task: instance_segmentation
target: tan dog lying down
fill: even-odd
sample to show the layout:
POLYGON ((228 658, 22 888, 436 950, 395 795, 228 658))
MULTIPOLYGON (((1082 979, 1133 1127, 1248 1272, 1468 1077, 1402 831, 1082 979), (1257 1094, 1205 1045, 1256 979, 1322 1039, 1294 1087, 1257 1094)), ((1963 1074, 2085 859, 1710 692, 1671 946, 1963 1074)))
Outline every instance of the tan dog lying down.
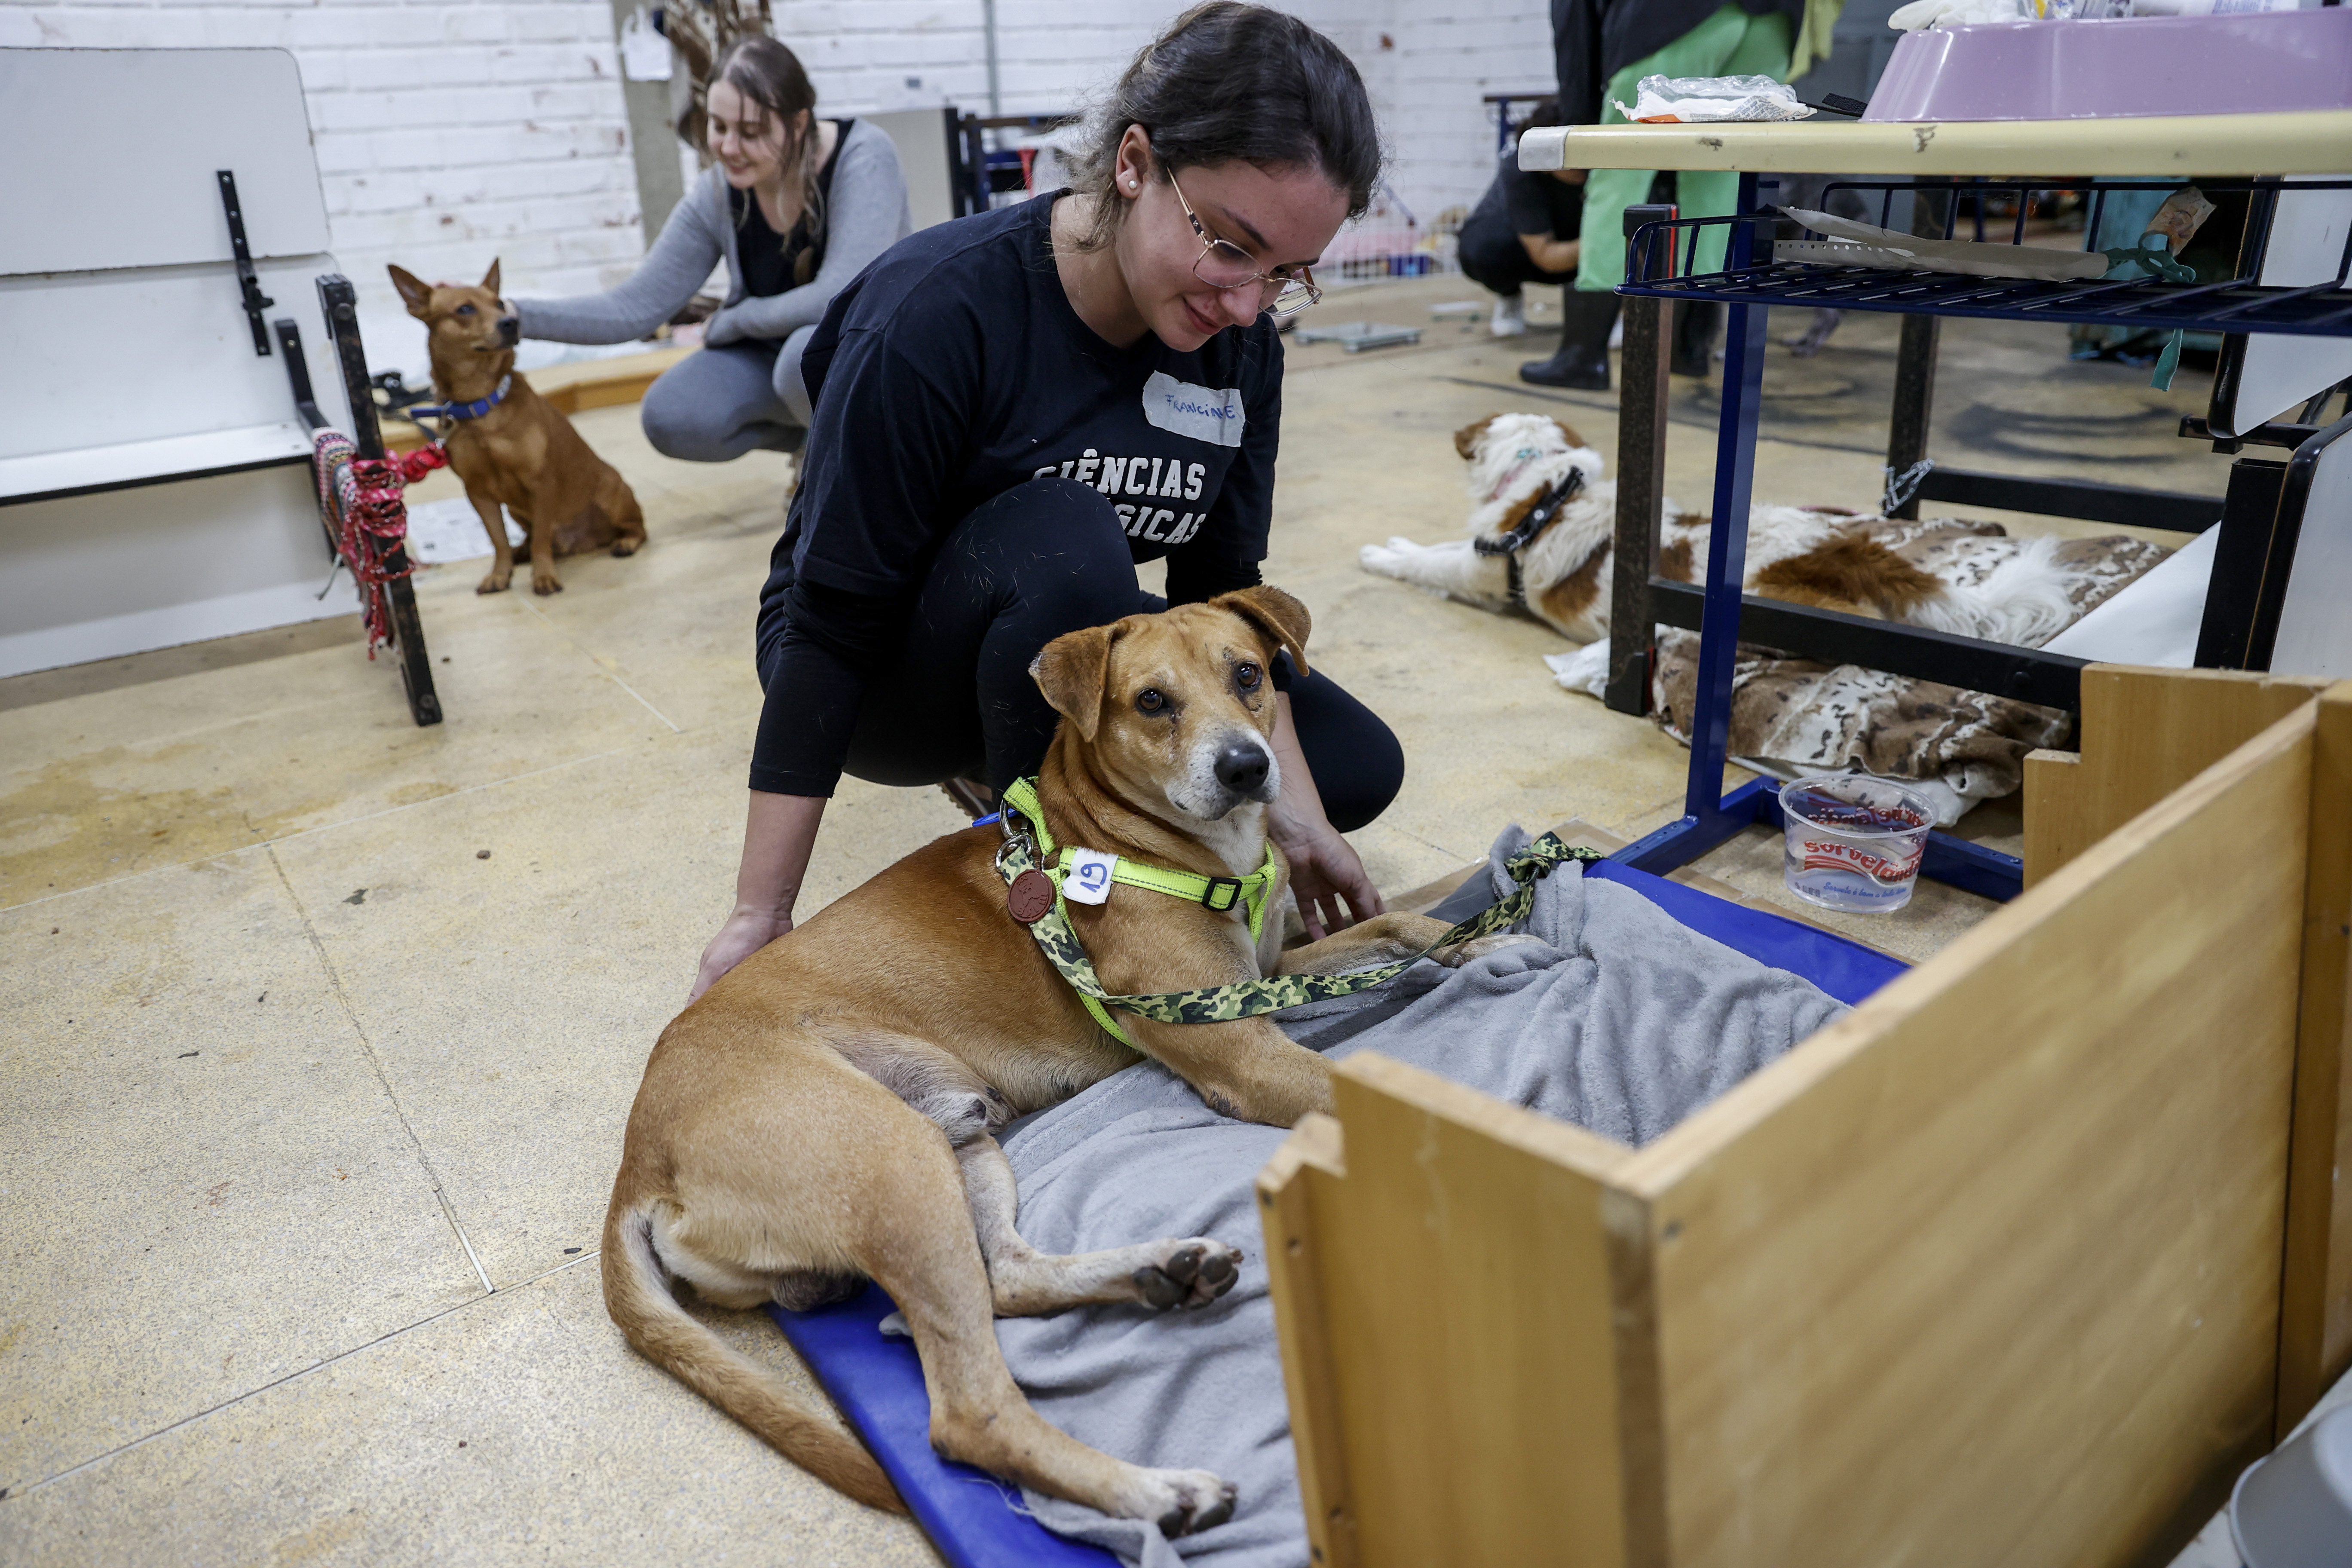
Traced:
MULTIPOLYGON (((671 1292, 679 1280, 720 1307, 815 1306, 876 1279, 897 1301, 921 1356, 938 1451, 1052 1495, 1184 1534, 1230 1517, 1233 1491, 1206 1471, 1146 1469, 1078 1444, 1037 1416, 1008 1373, 991 1324, 995 1315, 1039 1315, 1089 1302, 1198 1307, 1229 1289, 1243 1258, 1233 1246, 1207 1237, 1161 1239, 1084 1257, 1036 1254, 1016 1234, 1014 1177, 992 1132, 1015 1116, 1055 1103, 1138 1059, 1097 1027, 1007 908, 995 825, 954 833, 918 850, 741 963, 671 1023, 656 1046, 631 1115, 604 1238, 606 1304, 631 1342, 823 1480, 877 1508, 900 1504, 866 1448, 679 1308, 671 1292)), ((1280 589, 1260 587, 1057 638, 1032 668, 1062 721, 1039 776, 1038 795, 1053 840, 1213 876, 1244 876, 1264 863, 1265 806, 1279 788, 1268 659, 1286 647, 1303 672, 1307 613, 1280 589)), ((1112 994, 1146 994, 1230 984, 1275 972, 1326 973, 1417 952, 1445 929, 1427 917, 1385 914, 1306 947, 1282 952, 1276 918, 1254 945, 1241 908, 1224 911, 1123 886, 1101 907, 1070 904, 1072 924, 1112 994)), ((1140 1047, 1181 1075, 1220 1113, 1282 1127, 1330 1104, 1328 1066, 1264 1017, 1188 1026, 1121 1019, 1140 1047)), ((1469 942, 1448 955, 1455 963, 1522 937, 1469 942)))
MULTIPOLYGON (((1455 433, 1454 447, 1468 466, 1467 487, 1474 501, 1465 539, 1424 547, 1401 536, 1360 551, 1364 568, 1497 611, 1511 607, 1505 558, 1477 552, 1474 541, 1499 542, 1574 470, 1582 481, 1519 554, 1525 607, 1572 640, 1585 644, 1609 637, 1617 485, 1602 479, 1603 460, 1575 430, 1545 415, 1507 414, 1489 416, 1455 433)), ((1746 593, 2031 647, 2063 628, 2077 613, 2065 594, 2070 574, 2052 559, 2060 541, 2044 539, 1989 541, 1977 560, 1949 579, 1924 570, 1868 532, 1874 520, 1835 510, 1759 505, 1751 509, 1745 564, 1746 593)), ((1665 500, 1656 575, 1691 583, 1703 576, 1710 532, 1706 516, 1685 511, 1665 500)))

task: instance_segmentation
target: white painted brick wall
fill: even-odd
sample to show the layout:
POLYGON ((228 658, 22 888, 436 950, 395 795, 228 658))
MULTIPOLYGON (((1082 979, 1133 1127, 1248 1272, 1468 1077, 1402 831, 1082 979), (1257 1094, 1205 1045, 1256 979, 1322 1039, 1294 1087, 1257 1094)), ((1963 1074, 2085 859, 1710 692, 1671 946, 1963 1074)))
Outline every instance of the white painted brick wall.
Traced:
MULTIPOLYGON (((1494 129, 1483 93, 1549 89, 1552 60, 1548 5, 1528 0, 1286 0, 1284 7, 1326 32, 1355 60, 1373 98, 1391 158, 1389 180, 1409 207, 1426 221, 1449 205, 1474 204, 1494 174, 1494 129)), ((803 56, 826 112, 853 114, 906 106, 905 76, 920 75, 928 102, 948 100, 985 112, 987 79, 980 0, 775 0, 776 32, 803 56)), ((1002 107, 1007 114, 1067 110, 1109 86, 1135 52, 1184 7, 1165 0, 997 0, 1002 107)))
MULTIPOLYGON (((422 334, 401 309, 383 268, 394 261, 428 278, 478 276, 495 254, 511 294, 562 294, 607 288, 627 275, 645 246, 608 3, 598 0, 7 0, 0 5, 0 45, 75 47, 271 47, 289 48, 300 66, 337 255, 356 284, 373 363, 418 363, 422 334)), ((1547 7, 1538 0, 1286 0, 1285 6, 1326 31, 1359 63, 1381 119, 1393 188, 1424 222, 1447 206, 1474 203, 1492 174, 1494 133, 1482 92, 1546 87, 1551 69, 1547 7)), ((774 0, 776 31, 806 62, 826 113, 854 114, 945 100, 985 111, 988 84, 981 0, 774 0)), ((1005 112, 1066 110, 1108 87, 1139 47, 1183 7, 1171 0, 998 0, 1000 79, 1005 112)))
POLYGON ((627 276, 644 250, 610 8, 604 0, 9 0, 0 5, 0 45, 22 47, 268 47, 290 49, 300 68, 336 256, 356 285, 372 364, 421 364, 423 331, 401 306, 383 269, 394 262, 426 278, 477 278, 497 256, 509 293, 558 294, 602 289, 627 276))

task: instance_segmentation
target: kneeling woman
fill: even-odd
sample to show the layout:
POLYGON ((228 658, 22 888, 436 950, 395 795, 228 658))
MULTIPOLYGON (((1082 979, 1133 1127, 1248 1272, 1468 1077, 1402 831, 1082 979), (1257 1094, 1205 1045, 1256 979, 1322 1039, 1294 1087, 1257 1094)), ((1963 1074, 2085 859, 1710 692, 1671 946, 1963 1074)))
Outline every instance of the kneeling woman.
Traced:
MULTIPOLYGON (((925 231, 897 246, 837 300, 803 361, 816 405, 808 459, 762 598, 759 647, 766 699, 751 767, 750 814, 735 910, 705 952, 695 994, 785 930, 825 802, 842 772, 893 786, 978 776, 997 791, 1039 765, 1056 720, 1027 672, 1043 645, 1069 631, 1257 584, 1267 548, 1283 359, 1273 312, 1312 300, 1308 268, 1346 218, 1365 209, 1380 163, 1376 129, 1360 78, 1334 44, 1283 12, 1223 0, 1189 11, 1128 68, 1077 170, 1076 189, 925 231), (1167 558, 1166 601, 1139 588, 1136 563, 1167 558)), ((1322 674, 1300 675, 1278 660, 1280 794, 1267 817, 1314 934, 1381 910, 1356 854, 1339 836, 1376 817, 1402 784, 1402 754, 1385 724, 1322 674)))
POLYGON ((757 447, 796 451, 804 441, 812 410, 801 367, 803 353, 836 292, 912 226, 906 187, 893 142, 871 122, 814 118, 815 93, 793 52, 775 39, 752 35, 728 47, 712 64, 705 101, 707 149, 713 162, 673 210, 643 264, 626 282, 602 295, 562 300, 516 301, 522 337, 578 343, 616 343, 637 340, 677 315, 723 258, 731 279, 725 302, 705 326, 704 347, 656 379, 643 400, 642 419, 649 443, 667 456, 692 461, 728 461, 757 447))

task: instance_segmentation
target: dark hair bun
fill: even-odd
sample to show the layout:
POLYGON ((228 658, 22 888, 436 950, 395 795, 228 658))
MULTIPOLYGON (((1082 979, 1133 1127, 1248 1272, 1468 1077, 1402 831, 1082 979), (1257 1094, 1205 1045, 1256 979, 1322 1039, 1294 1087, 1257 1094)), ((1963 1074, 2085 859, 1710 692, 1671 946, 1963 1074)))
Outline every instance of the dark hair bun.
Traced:
MULTIPOLYGON (((1287 13, 1235 0, 1211 0, 1179 16, 1163 35, 1139 52, 1094 118, 1085 145, 1074 157, 1073 187, 1098 198, 1108 195, 1118 146, 1129 125, 1142 126, 1156 157, 1171 171, 1237 160, 1261 165, 1312 165, 1348 193, 1350 218, 1367 211, 1383 163, 1377 126, 1364 85, 1351 60, 1324 35, 1287 13)), ((1115 226, 1117 203, 1098 201, 1099 226, 1115 226)))

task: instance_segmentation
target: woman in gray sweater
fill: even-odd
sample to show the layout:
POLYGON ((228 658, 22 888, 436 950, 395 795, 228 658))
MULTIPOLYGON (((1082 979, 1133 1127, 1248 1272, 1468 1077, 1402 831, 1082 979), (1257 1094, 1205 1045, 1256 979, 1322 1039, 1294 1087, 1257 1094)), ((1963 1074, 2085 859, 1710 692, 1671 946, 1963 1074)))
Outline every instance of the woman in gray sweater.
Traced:
POLYGON ((804 442, 812 411, 801 372, 801 356, 835 293, 912 228, 905 182, 891 140, 870 122, 816 120, 814 91, 793 52, 773 38, 754 36, 731 44, 713 65, 706 100, 709 148, 714 161, 672 212, 644 262, 626 282, 603 294, 564 300, 516 301, 523 337, 579 343, 613 343, 640 339, 680 310, 723 257, 730 277, 725 302, 706 325, 703 349, 665 373, 646 394, 641 410, 646 435, 657 451, 686 460, 720 462, 759 447, 795 452, 804 442))

